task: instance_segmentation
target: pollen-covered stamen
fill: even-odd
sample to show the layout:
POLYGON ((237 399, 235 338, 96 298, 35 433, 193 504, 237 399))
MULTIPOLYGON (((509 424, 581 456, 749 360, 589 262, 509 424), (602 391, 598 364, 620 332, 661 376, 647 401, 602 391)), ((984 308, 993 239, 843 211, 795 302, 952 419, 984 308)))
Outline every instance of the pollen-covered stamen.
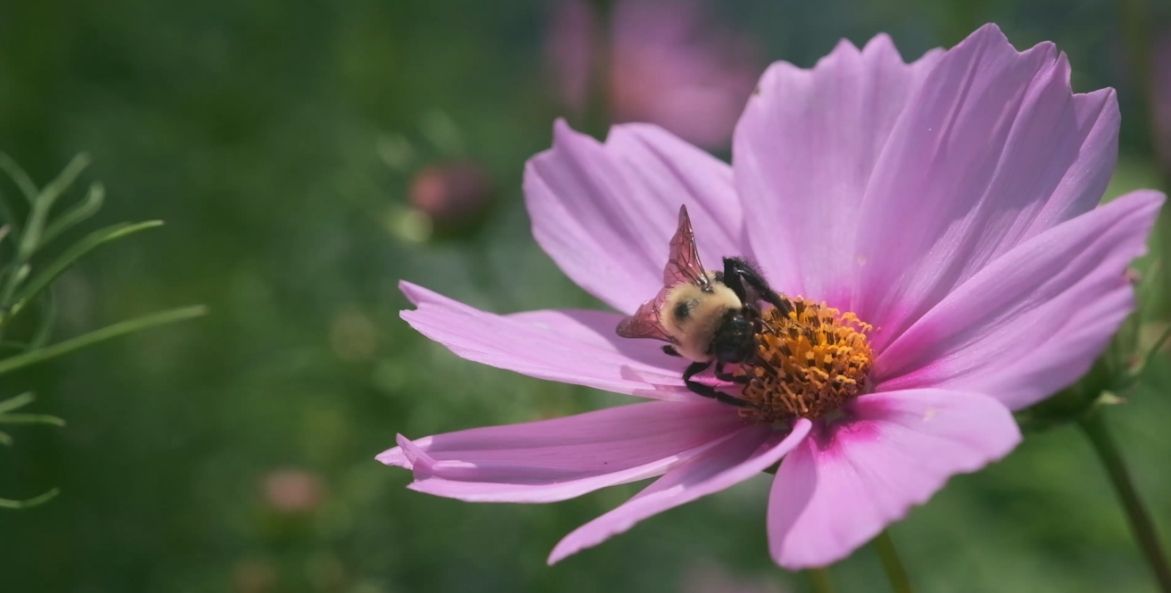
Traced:
POLYGON ((752 404, 739 412, 746 418, 768 424, 786 421, 799 417, 814 419, 833 413, 849 400, 864 392, 872 361, 872 352, 866 337, 872 327, 858 319, 853 313, 844 313, 823 304, 811 303, 798 299, 788 299, 792 306, 787 315, 774 308, 763 313, 761 330, 756 337, 756 359, 742 366, 740 373, 747 378, 741 397, 752 404))

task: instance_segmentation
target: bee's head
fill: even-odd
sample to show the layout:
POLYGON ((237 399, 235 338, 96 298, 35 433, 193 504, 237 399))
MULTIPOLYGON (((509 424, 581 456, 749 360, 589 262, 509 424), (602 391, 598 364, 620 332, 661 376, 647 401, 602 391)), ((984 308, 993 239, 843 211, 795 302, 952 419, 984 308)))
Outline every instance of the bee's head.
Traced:
POLYGON ((718 361, 730 363, 744 362, 752 356, 755 350, 755 327, 751 319, 744 314, 744 309, 728 309, 724 314, 722 319, 714 334, 711 346, 711 354, 718 361))

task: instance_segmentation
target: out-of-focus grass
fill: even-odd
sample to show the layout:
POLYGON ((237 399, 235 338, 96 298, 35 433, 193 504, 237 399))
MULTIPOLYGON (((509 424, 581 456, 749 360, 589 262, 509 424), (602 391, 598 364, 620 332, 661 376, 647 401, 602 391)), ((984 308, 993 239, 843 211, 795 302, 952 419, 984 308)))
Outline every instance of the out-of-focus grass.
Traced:
MULTIPOLYGON (((0 491, 34 493, 58 484, 64 493, 47 507, 0 515, 0 591, 340 591, 347 592, 676 590, 706 561, 740 578, 764 577, 798 591, 807 583, 769 563, 763 528, 765 478, 666 514, 552 569, 543 562, 558 537, 623 500, 635 487, 610 490, 552 506, 469 505, 408 492, 406 473, 381 467, 371 459, 401 432, 414 436, 490 423, 518 421, 623 403, 622 397, 548 384, 463 362, 411 332, 396 316, 406 304, 394 285, 406 277, 493 311, 596 305, 556 271, 530 238, 519 191, 522 161, 547 145, 556 108, 540 74, 541 5, 518 2, 183 3, 124 0, 88 4, 54 0, 0 6, 0 144, 44 179, 70 154, 87 149, 108 189, 108 219, 164 218, 169 226, 130 249, 101 254, 63 281, 64 332, 180 302, 205 302, 215 314, 204 321, 134 338, 16 376, 8 391, 36 386, 44 409, 70 420, 63 433, 22 433, 16 450, 0 452, 0 491), (463 156, 481 161, 502 189, 501 204, 476 236, 419 245, 389 231, 387 220, 402 212, 408 178, 379 157, 379 143, 400 134, 425 158, 438 156, 425 129, 436 117, 454 122, 463 156), (265 478, 287 467, 315 475, 321 489, 299 511, 280 511, 265 493, 265 478)), ((1150 583, 1106 482, 1080 434, 1060 428, 1032 438, 1008 459, 977 475, 960 477, 893 531, 923 591, 1148 591, 1150 583)), ((909 2, 859 9, 845 0, 811 5, 753 0, 723 15, 760 39, 768 54, 808 65, 844 34, 860 42, 879 30, 891 31, 910 57, 985 20, 999 20, 1019 45, 1052 38, 1071 54, 1079 89, 1118 86, 1127 112, 1122 177, 1149 167, 1133 130, 1142 125, 1117 55, 1111 3, 994 3, 977 10, 940 2, 927 11, 909 2)), ((1132 403, 1110 413, 1144 495, 1165 532, 1171 529, 1171 479, 1165 474, 1171 369, 1162 359, 1132 403)), ((875 591, 883 577, 865 549, 832 571, 841 591, 875 591)))

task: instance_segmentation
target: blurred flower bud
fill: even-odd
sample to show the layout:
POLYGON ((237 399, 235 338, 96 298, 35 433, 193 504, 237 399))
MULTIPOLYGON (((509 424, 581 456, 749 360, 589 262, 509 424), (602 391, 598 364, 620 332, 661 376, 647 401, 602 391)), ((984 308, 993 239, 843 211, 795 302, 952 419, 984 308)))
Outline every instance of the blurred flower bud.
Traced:
POLYGON ((263 477, 262 486, 264 501, 269 507, 278 512, 288 514, 307 514, 317 509, 324 500, 324 489, 320 479, 316 474, 300 469, 283 469, 270 472, 263 477))
POLYGON ((480 221, 495 197, 495 185, 489 173, 482 167, 472 161, 456 161, 428 166, 416 173, 410 184, 409 199, 412 206, 429 219, 436 230, 441 232, 465 229, 480 221))

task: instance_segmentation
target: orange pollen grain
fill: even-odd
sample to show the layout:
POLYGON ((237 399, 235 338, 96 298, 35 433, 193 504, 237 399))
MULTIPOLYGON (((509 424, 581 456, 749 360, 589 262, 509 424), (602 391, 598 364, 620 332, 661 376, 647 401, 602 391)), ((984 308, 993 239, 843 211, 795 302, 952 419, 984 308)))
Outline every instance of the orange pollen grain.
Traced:
POLYGON ((787 299, 791 306, 787 316, 772 308, 762 314, 761 328, 756 337, 756 356, 738 371, 748 379, 740 396, 751 405, 741 408, 741 415, 748 419, 767 424, 787 422, 799 417, 814 419, 834 413, 845 403, 864 392, 872 362, 872 352, 866 335, 873 329, 850 312, 843 313, 824 304, 807 302, 801 299, 787 299))

